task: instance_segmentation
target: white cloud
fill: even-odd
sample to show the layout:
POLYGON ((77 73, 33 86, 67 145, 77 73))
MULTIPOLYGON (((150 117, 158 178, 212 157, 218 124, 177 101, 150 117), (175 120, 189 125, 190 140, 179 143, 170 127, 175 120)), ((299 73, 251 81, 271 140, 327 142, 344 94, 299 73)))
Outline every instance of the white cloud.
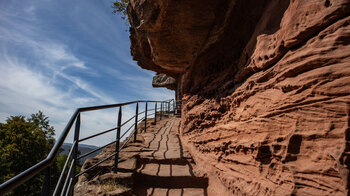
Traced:
MULTIPOLYGON (((69 108, 70 104, 66 104, 71 95, 66 93, 50 84, 50 78, 28 69, 27 67, 20 63, 15 61, 0 61, 0 78, 3 78, 0 82, 0 102, 2 105, 1 121, 4 121, 7 116, 14 115, 27 115, 41 110, 52 119, 59 123, 68 119, 66 115, 73 110, 69 108)), ((55 127, 61 129, 63 127, 55 127)))
MULTIPOLYGON (((99 99, 104 103, 114 103, 115 100, 104 94, 92 86, 86 81, 78 77, 68 74, 71 68, 79 69, 81 72, 96 76, 97 74, 91 71, 85 64, 85 62, 76 57, 69 48, 69 47, 62 43, 56 41, 50 40, 43 41, 45 38, 37 38, 41 37, 34 29, 31 25, 23 24, 22 28, 25 27, 24 31, 17 29, 17 27, 10 28, 0 27, 0 33, 4 35, 2 38, 0 35, 0 43, 4 43, 1 57, 9 62, 13 61, 13 59, 17 60, 19 59, 8 55, 6 45, 17 44, 24 48, 31 53, 31 59, 36 59, 36 66, 41 66, 41 68, 36 71, 47 72, 49 69, 52 73, 51 78, 54 79, 58 76, 67 80, 77 87, 95 97, 99 99)), ((10 23, 11 19, 5 20, 10 23)))
MULTIPOLYGON (((95 65, 80 56, 78 52, 80 44, 65 42, 67 38, 57 39, 58 33, 43 24, 44 17, 37 15, 36 11, 55 9, 48 6, 51 2, 35 1, 26 1, 25 6, 16 7, 13 1, 0 6, 0 123, 12 115, 29 115, 40 110, 49 117, 56 130, 56 134, 59 135, 73 113, 75 108, 96 105, 118 103, 118 93, 107 95, 103 85, 95 83, 100 76, 98 72, 108 75, 100 78, 103 83, 106 76, 110 81, 115 78, 115 83, 122 84, 141 99, 162 100, 172 97, 174 93, 165 89, 153 89, 151 85, 153 73, 149 71, 141 72, 136 62, 132 61, 129 53, 129 42, 115 25, 115 16, 109 17, 106 10, 98 10, 102 12, 95 12, 95 4, 102 4, 97 2, 90 2, 85 4, 73 5, 80 9, 70 9, 69 14, 73 14, 72 21, 66 21, 65 25, 77 26, 82 31, 78 33, 82 36, 86 36, 87 40, 92 39, 98 43, 98 53, 101 49, 109 54, 95 54, 101 59, 110 59, 105 65, 95 65), (119 69, 110 66, 115 62, 123 63, 119 69), (133 70, 137 70, 136 74, 130 75, 133 70), (86 10, 91 10, 93 6, 94 11, 90 13, 86 10), (86 17, 81 18, 83 12, 86 17), (93 26, 91 24, 89 20, 93 20, 93 26), (126 69, 129 74, 125 74, 126 69)), ((96 112, 83 113, 82 118, 81 138, 112 127, 116 125, 117 109, 113 109, 96 112)), ((88 144, 101 145, 116 138, 114 133, 91 140, 88 144)), ((134 115, 135 105, 123 107, 123 119, 125 120, 134 115)), ((91 49, 87 53, 93 56, 97 50, 92 50, 97 45, 84 44, 91 49)), ((122 101, 130 101, 128 96, 124 96, 122 101)), ((117 87, 107 83, 109 89, 117 87)), ((70 6, 72 2, 64 2, 70 6)), ((71 142, 71 133, 68 137, 71 142)), ((101 60, 95 63, 100 64, 101 60)))
MULTIPOLYGON (((25 66, 20 65, 20 64, 17 60, 13 61, 12 60, 5 62, 0 62, 0 76, 2 79, 0 83, 0 87, 5 90, 23 96, 19 96, 13 97, 16 99, 2 99, 2 101, 8 101, 12 102, 15 100, 21 100, 26 97, 30 96, 31 98, 36 100, 39 99, 46 102, 46 103, 58 105, 62 104, 61 100, 64 95, 63 93, 59 92, 51 86, 47 86, 49 79, 42 75, 34 72, 30 70, 25 66)), ((25 103, 24 99, 22 103, 25 103)))
POLYGON ((60 64, 59 66, 65 65, 64 66, 65 68, 72 67, 74 67, 82 69, 87 69, 84 62, 80 60, 70 52, 68 51, 67 47, 62 44, 52 43, 39 42, 35 42, 34 45, 32 42, 32 46, 36 52, 38 56, 40 56, 44 61, 44 63, 52 65, 53 64, 60 64))
MULTIPOLYGON (((32 113, 36 112, 39 110, 43 111, 45 115, 49 116, 51 120, 51 124, 55 125, 56 133, 59 136, 76 107, 95 105, 100 101, 89 97, 77 97, 74 93, 62 90, 56 87, 50 82, 51 78, 31 70, 24 64, 23 64, 16 59, 6 58, 13 60, 8 62, 0 61, 0 78, 3 78, 0 82, 0 105, 1 103, 0 121, 4 122, 6 118, 12 115, 24 115, 28 116, 32 113)), ((81 138, 94 134, 98 132, 112 128, 116 126, 117 116, 118 110, 116 108, 99 111, 87 112, 82 114, 81 138)), ((88 142, 90 144, 97 145, 101 145, 114 140, 115 138, 115 131, 113 133, 101 136, 88 142)), ((134 115, 134 106, 125 106, 123 109, 123 122, 134 115)), ((67 137, 67 142, 72 142, 73 131, 67 137)))
MULTIPOLYGON (((7 117, 15 115, 25 115, 27 116, 40 110, 51 119, 51 124, 55 126, 57 137, 61 132, 67 123, 75 108, 85 106, 116 103, 116 100, 105 95, 96 88, 83 79, 77 76, 73 76, 69 74, 69 69, 73 68, 83 70, 88 70, 84 62, 78 59, 64 44, 51 41, 39 41, 32 38, 25 32, 22 34, 15 30, 5 29, 0 27, 0 32, 6 32, 6 36, 0 38, 0 43, 3 43, 0 55, 0 103, 1 107, 0 120, 2 123, 7 117), (12 43, 20 43, 22 47, 28 48, 32 59, 40 59, 35 66, 28 64, 26 58, 15 56, 7 52, 12 43), (80 90, 81 90, 89 95, 86 96, 76 94, 80 90), (67 87, 63 90, 59 85, 67 87), (62 82, 62 78, 69 82, 62 82)), ((94 134, 93 129, 100 129, 99 125, 109 119, 102 119, 99 116, 91 117, 88 124, 91 129, 83 133, 94 134)), ((95 141, 94 145, 99 145, 98 141, 95 141)))

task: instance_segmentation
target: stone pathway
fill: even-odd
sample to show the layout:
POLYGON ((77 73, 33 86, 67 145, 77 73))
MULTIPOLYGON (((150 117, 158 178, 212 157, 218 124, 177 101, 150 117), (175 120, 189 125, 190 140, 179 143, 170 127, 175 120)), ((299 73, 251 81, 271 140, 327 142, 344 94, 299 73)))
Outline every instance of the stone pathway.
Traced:
POLYGON ((202 175, 194 171, 193 166, 195 164, 188 151, 184 150, 178 135, 178 131, 180 120, 179 118, 171 118, 163 120, 156 126, 148 132, 142 134, 145 141, 145 146, 140 154, 141 167, 137 169, 136 175, 135 190, 138 195, 177 195, 182 196, 186 195, 191 196, 195 196, 206 195, 206 188, 208 185, 208 179, 202 175))
MULTIPOLYGON (((128 144, 126 148, 121 151, 118 166, 118 173, 113 173, 113 159, 106 161, 88 174, 82 176, 75 187, 75 195, 127 195, 150 196, 203 196, 207 195, 208 178, 198 172, 194 169, 195 163, 187 150, 183 148, 178 134, 180 119, 174 117, 165 119, 158 121, 155 126, 149 121, 147 127, 147 133, 141 133, 137 138, 138 142, 128 144), (125 189, 119 186, 114 186, 117 188, 109 187, 110 182, 127 185, 130 189, 125 189)), ((114 152, 115 146, 111 145, 96 157, 86 161, 83 167, 88 167, 114 152)))

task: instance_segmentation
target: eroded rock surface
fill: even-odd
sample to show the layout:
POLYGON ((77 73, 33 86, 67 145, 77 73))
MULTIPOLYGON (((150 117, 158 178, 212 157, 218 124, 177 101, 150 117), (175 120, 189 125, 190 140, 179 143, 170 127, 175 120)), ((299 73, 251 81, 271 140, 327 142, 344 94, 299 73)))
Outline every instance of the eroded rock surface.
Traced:
POLYGON ((174 78, 170 77, 165 74, 157 73, 153 78, 152 82, 152 86, 156 88, 162 87, 166 88, 170 90, 176 90, 177 88, 177 82, 174 78))
POLYGON ((133 56, 142 67, 177 77, 181 82, 180 86, 183 94, 182 129, 182 137, 184 142, 191 150, 209 177, 218 179, 233 195, 348 195, 350 186, 349 166, 350 115, 350 0, 281 0, 259 1, 247 0, 225 1, 165 1, 133 0, 129 9, 133 20, 137 19, 138 23, 132 22, 131 47, 133 56))
POLYGON ((223 8, 224 3, 220 1, 214 1, 208 0, 204 1, 196 0, 188 1, 184 0, 178 1, 174 1, 152 0, 148 1, 131 0, 128 9, 129 20, 132 26, 130 33, 131 43, 132 41, 131 50, 134 59, 138 61, 139 65, 143 68, 153 70, 157 72, 165 73, 176 78, 179 74, 184 72, 194 60, 196 55, 201 48, 206 39, 209 32, 216 19, 216 14, 223 8))

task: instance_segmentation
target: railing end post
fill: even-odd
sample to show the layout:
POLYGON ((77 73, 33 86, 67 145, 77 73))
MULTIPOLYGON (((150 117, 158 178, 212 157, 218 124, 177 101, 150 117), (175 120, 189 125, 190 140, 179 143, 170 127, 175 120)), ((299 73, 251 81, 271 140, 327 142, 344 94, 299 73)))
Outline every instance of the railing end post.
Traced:
POLYGON ((119 152, 120 136, 121 129, 120 125, 121 127, 122 113, 122 108, 120 105, 119 110, 117 124, 117 130, 116 139, 116 143, 115 152, 116 152, 115 156, 113 172, 116 173, 117 173, 118 163, 119 156, 119 152))
POLYGON ((134 141, 135 143, 137 139, 137 135, 138 123, 138 101, 136 105, 135 120, 135 126, 134 130, 135 128, 134 133, 134 141))
POLYGON ((157 112, 157 101, 155 104, 155 112, 154 116, 155 114, 154 119, 154 124, 156 124, 157 112))
POLYGON ((45 172, 44 182, 43 183, 41 192, 41 196, 45 196, 50 195, 50 183, 51 185, 50 178, 50 166, 48 167, 44 170, 45 172))
POLYGON ((147 126, 147 116, 148 104, 146 100, 145 107, 145 121, 144 128, 144 132, 146 132, 147 126))
POLYGON ((163 111, 163 100, 161 103, 160 116, 160 121, 162 119, 163 111))
MULTIPOLYGON (((79 139, 80 132, 81 120, 81 114, 79 111, 76 121, 76 123, 74 135, 74 142, 75 140, 73 147, 72 145, 73 150, 72 159, 73 163, 72 168, 72 172, 70 177, 73 184, 75 179, 76 164, 78 160, 77 157, 78 157, 79 139)), ((74 190, 74 186, 70 187, 69 187, 67 191, 68 194, 73 195, 74 190)))
POLYGON ((168 119, 170 116, 170 101, 168 101, 167 104, 168 108, 167 113, 168 119))

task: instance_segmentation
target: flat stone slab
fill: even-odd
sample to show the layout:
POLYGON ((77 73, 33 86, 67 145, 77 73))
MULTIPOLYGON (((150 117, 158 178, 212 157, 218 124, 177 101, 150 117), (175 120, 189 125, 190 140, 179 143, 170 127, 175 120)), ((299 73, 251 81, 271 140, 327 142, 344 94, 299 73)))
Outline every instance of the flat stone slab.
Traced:
POLYGON ((132 172, 136 170, 137 168, 137 159, 134 157, 133 157, 129 159, 125 159, 124 161, 118 161, 118 169, 117 169, 118 171, 127 172, 132 172))
POLYGON ((146 175, 164 177, 182 176, 184 177, 188 176, 189 177, 194 176, 192 170, 191 172, 191 168, 187 165, 166 164, 162 164, 150 163, 151 164, 146 164, 138 170, 138 173, 146 175))
POLYGON ((207 195, 206 190, 202 188, 183 188, 175 189, 157 188, 144 188, 143 190, 139 190, 139 194, 137 195, 156 196, 203 196, 207 195))

